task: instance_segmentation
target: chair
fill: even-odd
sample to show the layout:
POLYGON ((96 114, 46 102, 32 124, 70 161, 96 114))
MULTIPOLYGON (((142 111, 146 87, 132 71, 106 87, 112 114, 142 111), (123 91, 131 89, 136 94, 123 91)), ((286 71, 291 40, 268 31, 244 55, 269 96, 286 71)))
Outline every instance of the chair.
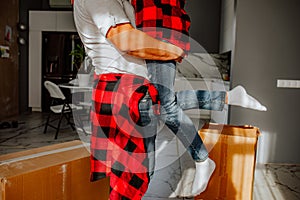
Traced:
POLYGON ((73 130, 75 130, 74 124, 71 120, 72 115, 72 111, 80 109, 81 108, 77 106, 72 104, 69 104, 65 96, 59 87, 59 86, 54 83, 50 81, 45 81, 44 84, 50 95, 51 99, 50 110, 44 130, 44 133, 48 132, 47 131, 48 126, 52 127, 52 128, 56 129, 55 139, 57 139, 58 133, 59 132, 62 121, 64 117, 73 130), (54 121, 58 119, 58 123, 56 127, 53 123, 51 125, 50 123, 50 119, 53 114, 58 114, 61 116, 54 121))

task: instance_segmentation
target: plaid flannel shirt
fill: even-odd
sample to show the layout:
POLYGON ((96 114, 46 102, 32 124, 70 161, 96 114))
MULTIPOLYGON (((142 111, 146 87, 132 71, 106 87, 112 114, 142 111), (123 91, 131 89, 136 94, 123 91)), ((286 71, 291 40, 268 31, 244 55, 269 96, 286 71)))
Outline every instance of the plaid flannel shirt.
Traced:
POLYGON ((178 46, 187 51, 190 50, 189 36, 190 19, 185 10, 184 11, 185 0, 132 0, 131 2, 135 10, 136 16, 136 25, 137 27, 151 36, 156 38, 160 40, 164 40, 178 46))
POLYGON ((148 82, 145 78, 139 76, 127 74, 103 74, 95 76, 92 100, 93 104, 91 112, 92 125, 91 148, 91 181, 110 176, 110 200, 140 200, 147 190, 149 182, 148 166, 149 163, 145 141, 145 136, 139 130, 136 123, 140 120, 138 105, 139 101, 145 96, 148 91, 154 103, 158 101, 157 91, 153 85, 148 82))

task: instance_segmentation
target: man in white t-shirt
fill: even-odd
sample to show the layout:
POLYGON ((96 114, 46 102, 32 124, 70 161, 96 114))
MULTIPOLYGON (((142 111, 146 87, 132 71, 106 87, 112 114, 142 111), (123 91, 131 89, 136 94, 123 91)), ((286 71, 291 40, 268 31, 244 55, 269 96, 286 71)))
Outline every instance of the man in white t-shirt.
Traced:
MULTIPOLYGON (((147 75, 147 70, 144 59, 154 59, 181 60, 183 54, 183 50, 176 46, 159 41, 134 28, 131 24, 124 10, 122 1, 114 0, 75 0, 74 5, 74 19, 78 33, 84 45, 87 55, 92 59, 92 63, 95 67, 95 79, 93 85, 93 91, 92 100, 93 104, 91 114, 92 125, 91 148, 91 180, 93 181, 108 176, 110 177, 110 200, 125 199, 141 199, 147 189, 149 181, 149 163, 147 153, 147 140, 142 130, 137 127, 140 117, 138 106, 139 101, 146 96, 150 96, 146 101, 158 102, 156 89, 149 83, 147 75)), ((154 127, 153 132, 154 138, 156 133, 156 129, 154 127)))

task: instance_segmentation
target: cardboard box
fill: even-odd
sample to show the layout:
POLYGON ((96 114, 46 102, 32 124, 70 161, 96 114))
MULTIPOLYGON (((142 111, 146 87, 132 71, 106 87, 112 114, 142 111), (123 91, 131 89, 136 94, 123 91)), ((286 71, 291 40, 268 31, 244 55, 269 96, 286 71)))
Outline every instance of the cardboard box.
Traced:
MULTIPOLYGON (((63 143, 5 155, 0 156, 0 200, 90 200, 88 199, 107 200, 109 197, 109 178, 94 182, 89 181, 90 166, 89 159, 90 154, 80 140, 71 142, 63 143)), ((200 195, 194 198, 198 200, 202 199, 209 200, 217 199, 240 200, 248 200, 252 199, 256 151, 257 141, 259 133, 258 128, 247 126, 235 126, 206 124, 199 132, 206 145, 210 150, 210 156, 216 163, 216 168, 206 190, 200 195)))
POLYGON ((220 199, 225 200, 252 200, 253 192, 254 174, 256 159, 257 140, 260 133, 258 128, 249 126, 232 126, 226 125, 206 124, 199 132, 201 137, 209 150, 211 150, 209 154, 211 159, 215 161, 216 165, 216 168, 205 191, 194 199, 199 200, 201 199, 208 200, 220 199))
POLYGON ((5 155, 0 156, 0 200, 83 200, 92 199, 103 200, 107 200, 109 193, 109 186, 108 179, 104 179, 99 181, 93 182, 89 182, 90 166, 89 159, 90 155, 86 148, 81 141, 73 141, 71 142, 63 143, 34 149, 5 155))

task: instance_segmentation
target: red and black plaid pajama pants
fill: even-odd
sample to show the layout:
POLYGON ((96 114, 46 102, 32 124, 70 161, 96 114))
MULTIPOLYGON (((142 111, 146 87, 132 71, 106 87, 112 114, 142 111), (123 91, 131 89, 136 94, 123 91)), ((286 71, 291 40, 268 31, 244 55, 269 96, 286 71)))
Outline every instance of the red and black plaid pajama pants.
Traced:
POLYGON ((148 92, 155 103, 157 100, 157 91, 145 78, 138 76, 127 74, 104 74, 100 75, 95 75, 92 98, 93 104, 91 112, 92 125, 91 146, 91 182, 109 176, 110 178, 110 200, 140 200, 147 190, 149 181, 148 170, 148 161, 143 134, 136 128, 136 123, 139 119, 138 103, 145 95, 148 92))
POLYGON ((141 30, 151 36, 159 40, 163 40, 173 44, 185 50, 186 51, 190 51, 189 34, 189 30, 191 22, 189 15, 186 12, 184 8, 185 4, 185 0, 132 0, 131 3, 135 11, 136 24, 137 28, 141 30))

